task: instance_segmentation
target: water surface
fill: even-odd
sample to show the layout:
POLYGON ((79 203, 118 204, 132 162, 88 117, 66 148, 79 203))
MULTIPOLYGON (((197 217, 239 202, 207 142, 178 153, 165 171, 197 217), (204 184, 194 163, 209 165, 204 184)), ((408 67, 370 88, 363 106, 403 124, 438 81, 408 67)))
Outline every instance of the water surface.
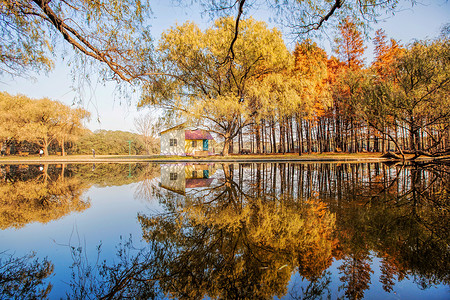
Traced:
POLYGON ((101 298, 166 298, 189 299, 215 298, 232 299, 321 299, 325 298, 374 299, 444 299, 450 298, 449 215, 450 167, 442 164, 388 165, 379 163, 339 164, 254 163, 250 164, 176 164, 131 164, 3 165, 0 169, 0 298, 96 299, 101 298))

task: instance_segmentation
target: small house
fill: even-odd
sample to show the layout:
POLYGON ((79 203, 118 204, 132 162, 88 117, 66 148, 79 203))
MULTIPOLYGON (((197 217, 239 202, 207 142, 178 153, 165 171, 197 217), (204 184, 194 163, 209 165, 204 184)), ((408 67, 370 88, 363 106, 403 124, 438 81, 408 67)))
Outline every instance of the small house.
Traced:
POLYGON ((161 150, 161 155, 177 155, 184 156, 188 155, 205 156, 213 154, 215 150, 211 148, 212 135, 208 131, 199 129, 193 130, 187 130, 183 124, 182 124, 160 132, 161 150))

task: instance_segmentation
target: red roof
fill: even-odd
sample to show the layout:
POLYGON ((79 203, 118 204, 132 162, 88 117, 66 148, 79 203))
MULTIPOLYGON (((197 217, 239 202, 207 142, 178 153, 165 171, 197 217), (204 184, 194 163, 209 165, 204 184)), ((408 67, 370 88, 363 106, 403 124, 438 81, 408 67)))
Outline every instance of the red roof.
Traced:
POLYGON ((185 139, 188 140, 205 140, 203 139, 209 140, 213 140, 213 138, 210 133, 205 130, 186 130, 185 133, 185 139))
POLYGON ((207 179, 186 179, 185 182, 185 188, 192 188, 205 187, 209 187, 212 182, 213 182, 214 178, 211 178, 207 179))

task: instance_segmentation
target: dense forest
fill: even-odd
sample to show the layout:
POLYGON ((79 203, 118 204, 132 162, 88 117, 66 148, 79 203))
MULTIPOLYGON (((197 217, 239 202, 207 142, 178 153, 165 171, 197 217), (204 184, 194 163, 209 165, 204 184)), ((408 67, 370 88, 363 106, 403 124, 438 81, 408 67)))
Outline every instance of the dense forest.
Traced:
POLYGON ((450 105, 449 94, 450 80, 449 59, 450 55, 449 26, 444 27, 440 36, 432 40, 415 41, 405 46, 387 37, 383 30, 377 30, 374 40, 374 61, 366 65, 366 47, 363 34, 354 20, 348 17, 339 23, 332 54, 327 53, 310 39, 297 44, 293 53, 289 52, 278 30, 268 28, 266 24, 249 18, 240 22, 240 38, 233 45, 234 58, 230 60, 230 50, 225 46, 232 42, 233 36, 229 34, 229 28, 233 26, 235 19, 230 17, 216 20, 214 26, 203 31, 191 22, 171 28, 162 35, 158 48, 162 56, 164 71, 176 75, 149 82, 144 85, 141 105, 156 105, 166 109, 171 119, 174 113, 198 126, 202 126, 220 136, 224 143, 224 155, 235 152, 273 153, 348 152, 353 153, 365 151, 376 152, 396 151, 400 157, 408 154, 435 156, 449 154, 450 144, 450 105))

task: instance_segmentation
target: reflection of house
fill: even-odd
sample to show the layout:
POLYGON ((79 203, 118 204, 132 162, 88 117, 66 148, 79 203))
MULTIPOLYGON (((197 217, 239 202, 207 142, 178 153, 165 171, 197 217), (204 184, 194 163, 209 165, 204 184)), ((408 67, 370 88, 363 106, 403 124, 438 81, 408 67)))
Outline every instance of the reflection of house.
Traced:
POLYGON ((205 130, 186 130, 184 124, 182 124, 166 130, 160 133, 161 149, 161 155, 207 155, 211 155, 213 152, 210 142, 214 140, 209 132, 205 130))
POLYGON ((161 187, 184 195, 185 189, 185 168, 184 164, 162 164, 161 167, 161 178, 160 176, 161 183, 161 187))
POLYGON ((187 189, 192 188, 196 188, 209 187, 214 179, 209 177, 214 173, 215 169, 213 164, 163 164, 161 167, 161 187, 180 194, 185 195, 187 189))

